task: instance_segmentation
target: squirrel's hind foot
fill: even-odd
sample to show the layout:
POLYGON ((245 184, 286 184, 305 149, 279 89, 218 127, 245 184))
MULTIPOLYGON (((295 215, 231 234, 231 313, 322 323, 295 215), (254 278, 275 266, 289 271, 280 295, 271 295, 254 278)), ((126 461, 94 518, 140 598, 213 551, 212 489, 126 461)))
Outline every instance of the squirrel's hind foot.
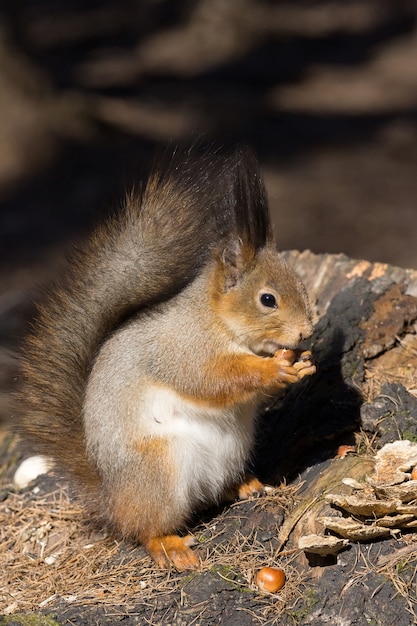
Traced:
POLYGON ((237 500, 246 500, 260 497, 266 494, 265 487, 256 477, 251 474, 246 474, 242 482, 234 485, 223 494, 223 500, 227 502, 232 502, 237 500))
POLYGON ((179 571, 192 570, 198 569, 200 565, 200 560, 190 547, 196 544, 195 538, 189 535, 182 537, 175 535, 167 535, 154 538, 148 541, 145 546, 148 552, 158 566, 163 569, 167 569, 171 566, 179 571))
POLYGON ((244 500, 252 498, 257 498, 263 496, 265 493, 265 487, 254 475, 248 474, 245 478, 243 483, 238 486, 237 493, 239 500, 244 500))

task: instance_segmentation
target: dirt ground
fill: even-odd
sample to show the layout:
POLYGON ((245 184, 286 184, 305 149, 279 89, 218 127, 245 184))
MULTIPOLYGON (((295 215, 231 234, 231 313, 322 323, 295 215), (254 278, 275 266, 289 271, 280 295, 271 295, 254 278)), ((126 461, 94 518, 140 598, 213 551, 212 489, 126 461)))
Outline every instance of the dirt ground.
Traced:
MULTIPOLYGON (((68 248, 72 247, 98 217, 119 203, 124 192, 146 172, 154 151, 169 141, 185 142, 194 136, 249 142, 261 156, 278 242, 282 249, 311 250, 316 253, 346 253, 349 257, 390 263, 405 268, 417 268, 417 9, 413 0, 377 0, 278 2, 267 0, 180 0, 105 0, 81 2, 74 0, 7 0, 0 10, 0 419, 8 417, 16 348, 38 284, 53 274, 68 248)), ((260 551, 253 535, 258 504, 238 504, 216 522, 200 530, 218 550, 225 569, 178 587, 175 577, 158 579, 158 597, 145 596, 146 611, 135 617, 134 608, 124 605, 112 614, 108 582, 103 583, 103 605, 92 614, 89 598, 84 598, 84 615, 61 598, 53 600, 55 614, 74 624, 108 623, 219 624, 273 623, 281 602, 246 594, 255 565, 270 558, 276 547, 270 534, 279 522, 275 500, 263 520, 260 543, 271 552, 260 551), (250 561, 252 549, 256 554, 242 581, 224 554, 230 525, 245 518, 236 545, 250 561), (237 613, 234 602, 243 602, 243 609, 237 613), (172 610, 172 588, 177 610, 172 610)), ((371 559, 368 552, 352 550, 344 556, 345 570, 352 571, 360 561, 363 575, 354 581, 378 601, 357 607, 349 622, 349 591, 339 624, 371 623, 389 626, 398 607, 394 590, 382 584, 377 563, 392 546, 371 559), (378 612, 380 606, 391 607, 385 621, 378 612)), ((109 569, 128 588, 139 569, 149 567, 141 550, 119 545, 91 531, 94 555, 100 565, 111 551, 109 569)), ((279 624, 323 623, 309 611, 323 606, 293 567, 290 553, 287 565, 297 583, 284 599, 289 613, 279 624)), ((338 569, 328 568, 322 576, 328 604, 339 597, 338 569)), ((56 484, 44 483, 38 497, 48 503, 57 496, 56 484)), ((8 482, 17 457, 10 446, 2 482, 8 482)), ((68 526, 78 513, 65 505, 60 514, 68 526)), ((14 516, 22 515, 20 499, 8 505, 14 516)), ((296 471, 291 462, 279 476, 296 471)), ((412 623, 401 608, 402 624, 412 623)), ((356 400, 352 398, 355 420, 358 416, 356 400)), ((279 510, 288 506, 285 493, 279 510)))

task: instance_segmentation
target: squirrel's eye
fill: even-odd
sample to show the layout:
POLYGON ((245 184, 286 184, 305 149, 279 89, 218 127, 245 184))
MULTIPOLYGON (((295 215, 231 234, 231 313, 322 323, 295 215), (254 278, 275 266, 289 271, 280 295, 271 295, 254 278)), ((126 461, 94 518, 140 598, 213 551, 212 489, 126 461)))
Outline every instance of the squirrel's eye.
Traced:
POLYGON ((275 308, 277 307, 277 303, 276 299, 274 295, 270 293, 264 293, 260 295, 260 301, 262 305, 271 308, 275 308))

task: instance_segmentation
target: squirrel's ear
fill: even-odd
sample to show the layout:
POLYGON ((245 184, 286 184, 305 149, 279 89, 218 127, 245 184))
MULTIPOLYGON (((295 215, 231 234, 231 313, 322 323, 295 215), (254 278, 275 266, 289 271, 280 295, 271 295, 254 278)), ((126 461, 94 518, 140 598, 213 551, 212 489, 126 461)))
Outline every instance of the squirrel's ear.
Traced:
POLYGON ((245 247, 241 238, 233 238, 228 241, 226 246, 221 253, 221 261, 223 268, 225 290, 227 291, 236 286, 241 282, 247 265, 247 260, 244 251, 245 247))

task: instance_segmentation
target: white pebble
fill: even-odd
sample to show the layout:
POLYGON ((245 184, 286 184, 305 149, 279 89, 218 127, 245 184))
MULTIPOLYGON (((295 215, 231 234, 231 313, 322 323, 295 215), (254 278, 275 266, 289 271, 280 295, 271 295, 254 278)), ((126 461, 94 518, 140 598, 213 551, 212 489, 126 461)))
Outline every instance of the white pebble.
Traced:
POLYGON ((76 595, 66 595, 68 596, 63 596, 64 601, 68 603, 71 603, 77 601, 78 596, 76 595))
POLYGON ((55 553, 45 557, 44 562, 48 565, 54 565, 56 562, 59 556, 59 554, 57 553, 55 553))
POLYGON ((35 479, 39 476, 48 472, 53 465, 52 460, 47 457, 40 455, 34 455, 24 460, 17 469, 14 476, 14 483, 17 488, 21 489, 26 487, 35 479))

